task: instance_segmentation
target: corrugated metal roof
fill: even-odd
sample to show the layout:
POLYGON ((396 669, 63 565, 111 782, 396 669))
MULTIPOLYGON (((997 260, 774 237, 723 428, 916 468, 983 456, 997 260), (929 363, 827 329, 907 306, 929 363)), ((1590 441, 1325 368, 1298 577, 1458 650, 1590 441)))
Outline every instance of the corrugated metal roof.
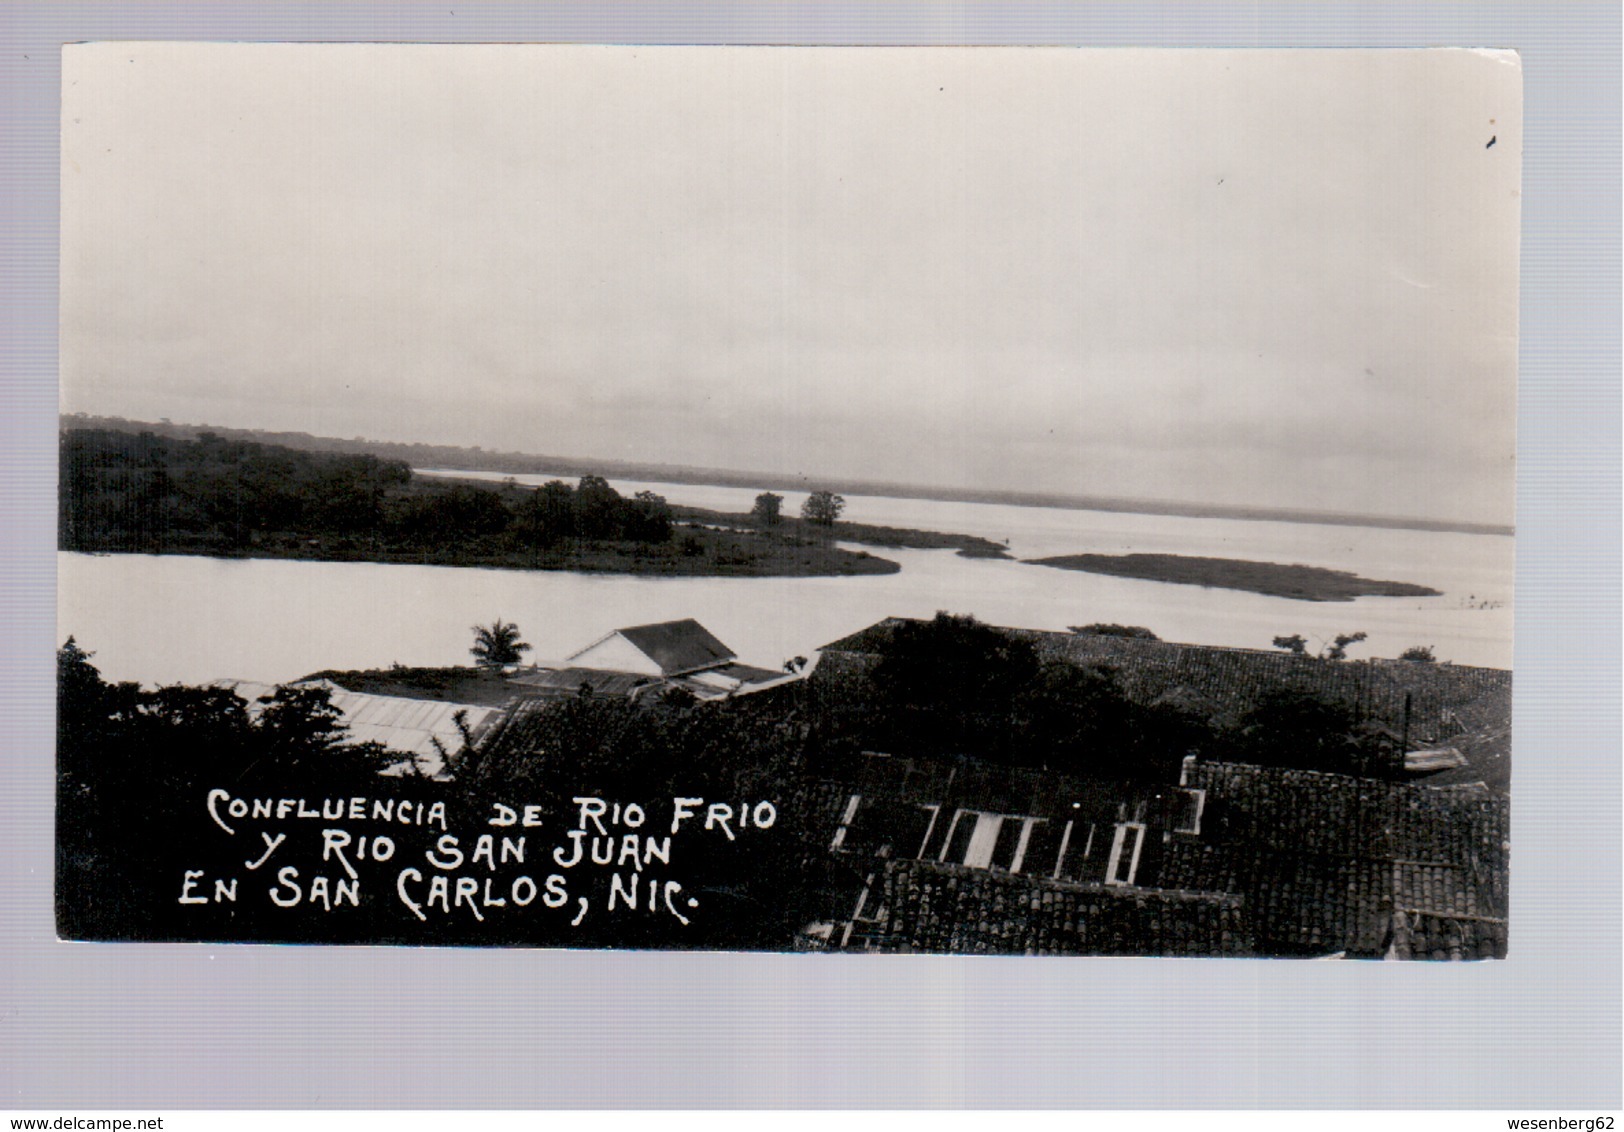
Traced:
POLYGON ((785 670, 771 670, 736 662, 723 665, 718 671, 742 682, 753 684, 780 680, 787 675, 799 675, 785 670))
MULTIPOLYGON (((326 679, 287 686, 326 688, 332 705, 340 714, 349 742, 377 742, 414 759, 420 772, 435 778, 446 769, 434 739, 453 752, 461 747, 462 737, 454 718, 459 711, 466 711, 466 724, 476 736, 501 711, 500 707, 350 692, 326 679)), ((251 716, 263 710, 258 698, 275 693, 276 686, 250 681, 225 679, 214 681, 213 686, 231 688, 248 701, 251 716)), ((405 772, 405 760, 392 773, 405 772)))
POLYGON ((669 684, 683 688, 703 700, 716 699, 744 695, 803 679, 803 673, 777 672, 740 664, 729 664, 670 679, 669 684))
POLYGON ((574 694, 586 686, 595 694, 628 696, 640 689, 658 681, 654 678, 634 673, 576 667, 566 667, 558 669, 543 669, 517 676, 509 680, 509 684, 517 687, 574 694))
POLYGON ((412 756, 421 772, 432 777, 444 773, 443 759, 434 744, 435 740, 451 751, 459 749, 463 740, 455 719, 458 712, 466 712, 465 723, 476 736, 492 718, 500 714, 501 709, 490 706, 383 696, 350 692, 323 680, 331 695, 331 703, 342 715, 342 722, 354 742, 375 741, 393 750, 412 756))

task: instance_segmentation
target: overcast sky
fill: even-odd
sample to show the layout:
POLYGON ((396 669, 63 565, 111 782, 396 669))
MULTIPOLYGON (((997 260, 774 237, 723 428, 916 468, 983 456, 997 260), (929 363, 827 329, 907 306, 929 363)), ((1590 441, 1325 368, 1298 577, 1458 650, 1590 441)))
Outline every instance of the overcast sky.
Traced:
POLYGON ((668 48, 97 44, 64 49, 61 402, 65 411, 826 476, 1511 522, 1514 441, 1521 74, 1511 57, 1459 52, 668 48))

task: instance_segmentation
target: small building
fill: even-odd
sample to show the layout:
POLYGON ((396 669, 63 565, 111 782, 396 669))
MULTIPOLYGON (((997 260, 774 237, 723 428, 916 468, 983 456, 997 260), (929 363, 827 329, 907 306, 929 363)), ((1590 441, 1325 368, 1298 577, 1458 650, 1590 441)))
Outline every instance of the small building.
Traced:
POLYGON ((763 669, 738 662, 734 652, 701 624, 690 618, 617 629, 570 656, 561 664, 541 664, 518 673, 508 682, 525 694, 547 698, 579 694, 615 695, 635 699, 679 690, 702 700, 716 700, 760 691, 800 679, 804 672, 763 669))
POLYGON ((604 669, 670 678, 720 667, 736 660, 736 654, 693 618, 616 629, 567 659, 572 666, 589 669, 604 669))

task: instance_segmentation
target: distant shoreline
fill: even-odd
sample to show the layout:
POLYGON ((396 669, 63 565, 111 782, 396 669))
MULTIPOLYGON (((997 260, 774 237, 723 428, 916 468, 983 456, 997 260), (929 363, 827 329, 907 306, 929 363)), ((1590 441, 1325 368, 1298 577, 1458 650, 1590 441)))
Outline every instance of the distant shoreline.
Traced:
POLYGON ((306 433, 141 421, 84 414, 63 414, 59 427, 137 429, 172 438, 193 439, 204 430, 228 438, 280 445, 310 451, 361 453, 438 469, 571 477, 594 474, 620 479, 779 491, 828 490, 851 495, 1122 513, 1411 530, 1482 535, 1514 536, 1512 525, 1224 504, 1207 504, 996 489, 947 488, 860 479, 784 475, 715 468, 500 452, 454 446, 321 437, 306 433))
POLYGON ((1417 584, 1363 578, 1351 572, 1311 566, 1171 554, 1140 553, 1123 555, 1077 554, 1024 560, 1031 564, 1118 577, 1235 590, 1288 599, 1318 602, 1348 602, 1360 597, 1415 597, 1440 596, 1441 591, 1417 584))

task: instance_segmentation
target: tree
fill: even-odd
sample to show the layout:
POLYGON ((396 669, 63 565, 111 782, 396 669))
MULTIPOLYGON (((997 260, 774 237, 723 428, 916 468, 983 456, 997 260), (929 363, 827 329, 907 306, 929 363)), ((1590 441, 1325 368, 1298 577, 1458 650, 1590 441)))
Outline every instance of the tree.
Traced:
MULTIPOLYGON (((401 754, 375 742, 351 742, 341 709, 331 703, 331 692, 325 687, 277 686, 272 693, 257 699, 262 708, 254 728, 263 757, 256 765, 259 780, 270 786, 291 780, 337 788, 362 783, 403 761, 401 754)), ((204 700, 194 710, 212 708, 227 724, 234 716, 229 702, 216 707, 204 700)), ((219 692, 215 689, 179 689, 192 696, 219 692)), ((195 724, 191 729, 194 734, 200 733, 195 724)))
POLYGON ((1263 694, 1244 715, 1230 738, 1232 747, 1227 756, 1241 762, 1319 770, 1338 773, 1356 773, 1358 759, 1357 714, 1351 706, 1335 698, 1326 698, 1307 688, 1281 687, 1263 694))
POLYGON ((1435 663, 1436 659, 1432 646, 1411 646, 1400 653, 1399 659, 1418 662, 1435 663))
POLYGON ((171 685, 148 691, 133 683, 108 685, 72 638, 59 652, 57 860, 57 912, 62 934, 93 938, 197 938, 199 929, 178 918, 173 883, 182 869, 195 867, 194 844, 183 832, 197 827, 199 798, 220 785, 244 795, 298 788, 341 795, 368 793, 379 772, 400 763, 402 755, 375 743, 349 744, 341 715, 325 687, 282 687, 259 700, 256 713, 232 687, 171 685))
POLYGON ((801 515, 805 521, 830 528, 836 522, 844 508, 845 504, 843 497, 826 490, 812 492, 803 505, 801 515))
POLYGON ((889 639, 879 645, 880 658, 871 675, 878 703, 871 724, 879 731, 875 738, 900 750, 930 754, 975 752, 978 756, 994 757, 1009 745, 1016 699, 1034 684, 1042 667, 1033 644, 970 617, 939 612, 933 620, 899 622, 889 639))
POLYGON ((1305 656, 1307 643, 1305 638, 1299 634, 1288 636, 1276 636, 1272 642, 1273 646, 1287 651, 1296 656, 1305 656))
POLYGON ((621 535, 621 520, 624 503, 618 492, 602 476, 586 475, 580 479, 574 494, 574 506, 579 535, 589 539, 615 539, 621 535))
POLYGON ((491 626, 474 626, 475 644, 470 650, 478 668, 496 671, 519 662, 522 658, 521 654, 530 650, 532 646, 519 640, 519 631, 515 623, 505 623, 498 617, 491 626))
POLYGON ((577 533, 574 492, 569 485, 559 480, 551 480, 538 489, 529 497, 529 507, 525 518, 527 534, 540 546, 550 546, 577 533))
MULTIPOLYGON (((1336 637, 1317 654, 1319 659, 1330 660, 1345 660, 1348 646, 1367 640, 1368 633, 1360 631, 1350 634, 1340 634, 1336 637)), ((1306 639, 1300 633, 1289 636, 1277 636, 1271 641, 1274 647, 1283 649, 1296 656, 1308 656, 1306 639)))
POLYGON ((784 496, 770 492, 763 492, 755 497, 752 516, 760 526, 776 526, 781 520, 781 508, 784 496))
POLYGON ((74 637, 70 635, 57 654, 58 695, 64 701, 78 705, 99 697, 103 686, 99 670, 89 660, 94 654, 85 650, 78 645, 74 637))
POLYGON ((636 493, 633 502, 625 506, 622 526, 625 537, 641 542, 660 543, 669 541, 672 531, 671 511, 666 499, 653 491, 644 490, 636 493))
POLYGON ((1325 649, 1321 654, 1324 659, 1335 660, 1345 659, 1347 646, 1366 640, 1368 634, 1362 631, 1354 633, 1338 635, 1330 646, 1325 649))

